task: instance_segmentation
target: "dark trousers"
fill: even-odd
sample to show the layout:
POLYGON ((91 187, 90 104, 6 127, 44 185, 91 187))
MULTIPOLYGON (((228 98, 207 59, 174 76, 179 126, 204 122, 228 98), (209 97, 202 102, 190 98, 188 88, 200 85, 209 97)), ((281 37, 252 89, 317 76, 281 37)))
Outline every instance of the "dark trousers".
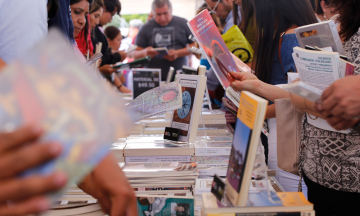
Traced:
POLYGON ((312 181, 303 174, 304 180, 308 188, 308 201, 314 204, 314 209, 316 213, 316 216, 339 216, 356 215, 360 215, 360 193, 355 193, 339 191, 332 189, 326 187, 318 184, 312 181))

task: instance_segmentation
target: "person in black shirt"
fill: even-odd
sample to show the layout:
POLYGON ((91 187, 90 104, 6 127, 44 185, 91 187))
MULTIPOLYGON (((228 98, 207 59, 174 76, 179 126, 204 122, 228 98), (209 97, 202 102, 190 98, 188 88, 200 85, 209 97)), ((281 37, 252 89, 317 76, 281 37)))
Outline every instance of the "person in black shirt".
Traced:
MULTIPOLYGON (((103 54, 102 61, 100 66, 114 64, 123 60, 127 57, 126 56, 125 52, 121 51, 115 52, 113 54, 109 48, 107 38, 104 33, 102 26, 106 25, 108 23, 112 20, 112 18, 116 13, 119 14, 121 10, 121 5, 119 1, 120 0, 104 0, 104 8, 102 16, 100 18, 100 24, 93 29, 92 32, 91 37, 94 47, 100 42, 102 43, 102 47, 101 52, 103 54)), ((107 67, 109 71, 101 71, 104 73, 109 72, 110 74, 112 69, 111 67, 107 67)), ((94 51, 95 53, 95 48, 94 51)))

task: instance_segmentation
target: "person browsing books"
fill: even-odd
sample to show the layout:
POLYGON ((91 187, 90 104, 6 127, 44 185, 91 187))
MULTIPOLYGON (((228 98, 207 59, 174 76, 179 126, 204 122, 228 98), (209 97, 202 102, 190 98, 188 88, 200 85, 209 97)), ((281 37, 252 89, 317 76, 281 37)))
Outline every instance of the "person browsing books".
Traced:
MULTIPOLYGON (((189 65, 186 56, 191 54, 187 48, 192 46, 195 44, 189 38, 191 32, 187 25, 187 21, 185 19, 172 15, 173 8, 169 0, 154 0, 152 4, 152 9, 154 16, 154 18, 150 20, 142 27, 137 36, 135 44, 139 47, 132 53, 132 57, 136 59, 148 56, 152 56, 148 66, 150 68, 161 68, 162 81, 165 81, 170 67, 174 67, 175 71, 181 69, 183 65, 189 65), (153 49, 155 48, 167 48, 169 54, 163 53, 159 53, 153 49)), ((172 79, 174 81, 175 72, 172 79)))
MULTIPOLYGON (((257 61, 252 63, 255 70, 255 75, 249 74, 245 76, 256 77, 263 83, 273 86, 287 83, 287 72, 296 71, 295 63, 292 57, 293 47, 299 46, 293 29, 297 26, 302 26, 317 22, 312 8, 308 0, 270 0, 266 1, 254 0, 254 17, 256 29, 256 41, 254 57, 257 61), (281 49, 279 53, 279 46, 281 49)), ((276 177, 286 191, 298 191, 299 177, 290 173, 284 171, 278 168, 277 161, 277 138, 275 108, 272 98, 264 97, 272 101, 267 110, 266 117, 269 126, 268 147, 269 148, 268 163, 269 168, 277 170, 278 173, 276 177)), ((249 86, 245 86, 246 83, 235 81, 232 85, 235 90, 244 90, 249 86)), ((303 183, 303 190, 306 196, 306 187, 303 183)), ((247 90, 256 94, 251 87, 247 90)), ((234 75, 236 78, 242 73, 234 75)))
MULTIPOLYGON (((309 123, 309 118, 315 119, 320 118, 327 119, 329 123, 335 125, 337 129, 343 129, 355 126, 359 121, 355 119, 347 119, 332 109, 338 106, 325 99, 331 99, 333 94, 337 97, 346 91, 350 91, 349 87, 356 85, 350 83, 348 78, 338 81, 325 90, 322 97, 323 103, 321 107, 315 106, 314 103, 298 96, 291 94, 280 88, 264 83, 251 74, 239 73, 240 74, 232 74, 238 79, 232 84, 233 88, 240 90, 248 90, 273 101, 279 98, 287 98, 290 96, 292 102, 300 112, 306 113, 303 118, 301 138, 301 146, 303 146, 300 156, 300 174, 303 175, 305 182, 308 187, 308 200, 313 203, 317 215, 353 215, 358 213, 357 201, 360 197, 360 182, 358 177, 360 172, 359 162, 360 154, 360 137, 359 133, 353 130, 347 133, 327 130, 316 127, 309 123), (348 87, 340 90, 339 86, 341 82, 348 83, 348 87), (333 116, 331 112, 335 112, 337 116, 333 116)), ((344 42, 343 45, 346 55, 351 63, 355 64, 355 75, 360 74, 360 50, 359 41, 360 33, 359 29, 360 25, 360 20, 357 16, 357 10, 360 6, 358 1, 334 0, 330 6, 337 9, 335 11, 339 13, 338 21, 340 22, 340 36, 344 42)), ((356 93, 356 88, 352 88, 352 95, 356 93)), ((349 100, 350 96, 346 98, 344 93, 344 101, 349 100)), ((359 79, 355 78, 351 77, 354 81, 359 79)), ((354 104, 350 108, 354 108, 354 104)))

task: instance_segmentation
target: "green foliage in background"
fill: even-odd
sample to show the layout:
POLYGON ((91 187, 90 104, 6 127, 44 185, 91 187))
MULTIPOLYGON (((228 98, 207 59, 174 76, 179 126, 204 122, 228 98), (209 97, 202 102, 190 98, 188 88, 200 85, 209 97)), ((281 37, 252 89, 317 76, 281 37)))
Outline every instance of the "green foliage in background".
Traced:
POLYGON ((130 15, 121 15, 124 19, 125 17, 125 20, 129 23, 130 20, 135 19, 139 19, 143 21, 145 24, 147 19, 148 14, 132 14, 130 15))

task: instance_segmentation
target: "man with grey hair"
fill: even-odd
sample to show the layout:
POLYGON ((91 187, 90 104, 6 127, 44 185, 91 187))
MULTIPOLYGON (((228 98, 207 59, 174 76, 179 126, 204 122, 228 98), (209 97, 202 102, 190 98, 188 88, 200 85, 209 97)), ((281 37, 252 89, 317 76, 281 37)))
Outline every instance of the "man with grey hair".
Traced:
POLYGON ((137 36, 135 44, 139 47, 137 49, 133 54, 135 59, 147 56, 151 56, 152 58, 149 64, 149 68, 161 68, 162 80, 165 81, 170 67, 174 67, 175 71, 182 68, 182 66, 188 64, 186 56, 192 54, 188 51, 187 46, 193 46, 194 44, 189 38, 191 32, 187 24, 187 20, 176 16, 172 16, 172 6, 170 0, 154 0, 152 4, 153 18, 144 25, 137 36), (168 55, 162 56, 152 48, 160 48, 165 46, 168 50, 168 55))

